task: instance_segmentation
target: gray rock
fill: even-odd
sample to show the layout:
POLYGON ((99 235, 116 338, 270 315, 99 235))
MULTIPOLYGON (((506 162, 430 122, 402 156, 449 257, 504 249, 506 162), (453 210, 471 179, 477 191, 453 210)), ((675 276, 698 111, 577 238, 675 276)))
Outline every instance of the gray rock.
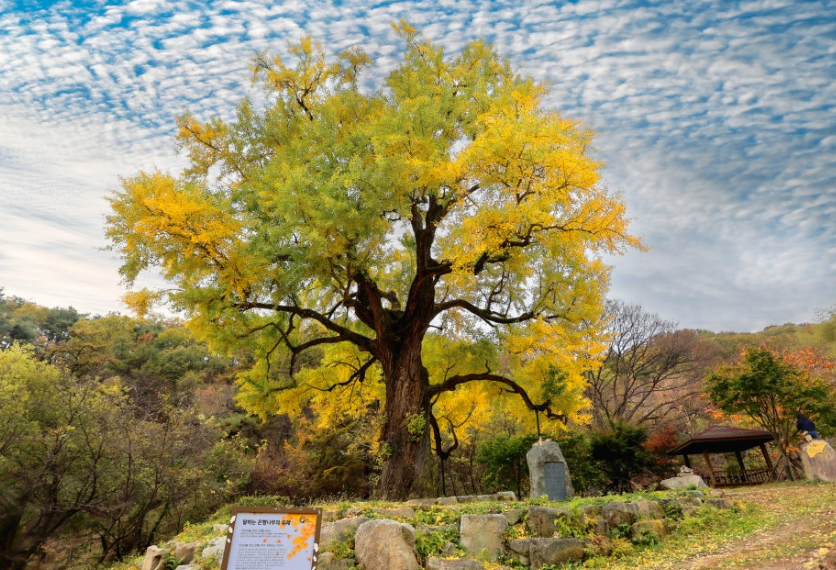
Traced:
POLYGON ((455 505, 459 503, 458 497, 442 497, 435 500, 435 504, 442 506, 446 506, 455 505))
POLYGON ((227 524, 214 524, 212 527, 214 533, 217 534, 226 534, 229 530, 229 525, 227 524))
POLYGON ((705 499, 705 504, 713 508, 722 510, 726 509, 730 509, 734 507, 734 503, 731 499, 727 498, 712 498, 705 499))
POLYGON ((413 508, 406 506, 401 506, 403 507, 387 508, 389 509, 379 508, 374 509, 374 512, 382 516, 392 518, 415 518, 415 511, 413 508))
POLYGON ((666 523, 662 520, 655 519, 653 520, 644 520, 634 523, 631 528, 631 536, 634 538, 648 532, 655 534, 659 539, 663 539, 668 533, 666 523))
POLYGON ((707 486, 703 479, 698 475, 691 474, 693 475, 678 476, 663 480, 659 484, 660 488, 666 490, 672 490, 685 488, 693 485, 699 488, 707 488, 707 486))
POLYGON ((522 515, 521 511, 518 509, 512 509, 508 511, 503 511, 503 515, 505 516, 509 526, 512 526, 520 522, 522 515))
POLYGON ((501 491, 496 493, 496 500, 504 502, 516 502, 517 500, 515 493, 512 491, 501 491))
POLYGON ((530 552, 530 548, 531 542, 535 539, 531 538, 525 538, 523 539, 517 539, 510 541, 509 545, 509 549, 514 553, 523 555, 528 556, 530 552))
POLYGON ((322 522, 324 523, 331 522, 335 522, 341 518, 339 511, 335 510, 325 510, 322 514, 322 522))
POLYGON ((320 545, 323 547, 333 541, 340 541, 348 539, 351 535, 355 533, 360 526, 370 520, 366 517, 352 517, 337 521, 322 524, 320 531, 320 545))
POLYGON ((636 514, 628 504, 619 501, 606 504, 602 508, 601 516, 606 520, 611 528, 616 528, 621 524, 626 524, 631 525, 637 521, 636 514))
POLYGON ((603 505, 589 505, 581 508, 582 512, 588 517, 593 518, 602 516, 603 505))
POLYGON ((537 570, 546 565, 557 565, 572 561, 582 561, 584 554, 584 548, 583 544, 580 540, 573 538, 537 538, 531 540, 530 549, 530 566, 533 570, 537 570))
POLYGON ((171 549, 165 548, 161 548, 151 545, 146 550, 146 554, 141 567, 141 570, 165 570, 166 557, 171 553, 171 549))
POLYGON ((662 519, 665 515, 664 510, 658 502, 642 499, 640 499, 628 504, 629 506, 636 515, 637 519, 662 519))
POLYGON ((361 570, 418 570, 419 566, 415 549, 415 533, 413 527, 408 524, 385 520, 371 520, 360 525, 357 529, 355 540, 355 555, 361 570))
POLYGON ((445 531, 454 530, 458 532, 459 526, 460 525, 453 523, 449 524, 437 526, 419 525, 414 526, 416 534, 428 534, 439 531, 445 531))
POLYGON ((457 547, 454 543, 450 542, 446 542, 442 550, 442 555, 446 557, 454 557, 457 551, 457 547))
POLYGON ((555 521, 558 516, 559 512, 556 508, 531 505, 528 509, 527 519, 526 524, 532 535, 539 537, 553 537, 556 529, 555 521))
POLYGON ((462 515, 460 523, 460 542, 464 551, 470 555, 495 562, 504 550, 504 534, 508 524, 507 520, 503 514, 487 514, 485 515, 462 515))
POLYGON ((699 511, 700 507, 696 505, 684 504, 686 505, 682 505, 682 509, 683 517, 691 517, 695 515, 699 511))
POLYGON ((480 494, 482 495, 477 495, 477 500, 480 501, 485 502, 489 502, 496 501, 497 499, 496 494, 480 494))
POLYGON ((223 558, 227 537, 222 535, 221 537, 217 537, 209 541, 208 545, 202 550, 201 556, 204 558, 211 558, 215 560, 218 566, 220 566, 223 558))
POLYGON ((363 509, 358 507, 348 507, 343 513, 342 518, 352 518, 359 517, 363 516, 363 509))
POLYGON ((429 498, 418 498, 409 500, 404 503, 408 506, 419 507, 432 507, 435 503, 435 499, 429 498))
POLYGON ((836 452, 826 440, 813 440, 803 445, 801 451, 802 465, 806 479, 828 482, 832 482, 836 481, 836 452))
POLYGON ((431 557, 427 559, 426 570, 484 570, 483 564, 473 559, 466 558, 454 559, 444 559, 431 557))
POLYGON ((601 518, 594 521, 594 534, 601 536, 606 536, 609 534, 610 528, 609 522, 605 519, 601 518))
POLYGON ((172 542, 169 546, 172 550, 173 557, 179 561, 183 565, 189 565, 195 558, 196 553, 202 542, 195 541, 195 542, 186 543, 172 542))
POLYGON ((476 496, 472 495, 460 495, 456 497, 458 503, 468 503, 475 502, 478 500, 476 496))
POLYGON ((535 499, 547 495, 552 501, 561 498, 570 499, 574 494, 568 465, 557 443, 550 440, 541 440, 534 444, 526 455, 530 478, 530 497, 535 499), (558 496, 550 496, 546 486, 545 472, 547 463, 557 463, 563 466, 565 488, 557 490, 558 496))
POLYGON ((703 504, 703 497, 688 496, 684 496, 686 497, 681 497, 677 500, 681 506, 690 505, 699 506, 703 504))

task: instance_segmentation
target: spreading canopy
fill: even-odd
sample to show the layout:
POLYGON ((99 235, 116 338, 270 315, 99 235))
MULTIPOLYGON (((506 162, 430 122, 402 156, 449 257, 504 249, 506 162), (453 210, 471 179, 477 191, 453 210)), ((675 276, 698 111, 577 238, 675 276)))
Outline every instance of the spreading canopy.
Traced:
MULTIPOLYGON (((366 409, 371 401, 385 401, 384 452, 408 469, 418 469, 421 441, 429 432, 427 418, 436 404, 450 415, 469 412, 453 395, 470 389, 469 401, 487 401, 501 391, 516 393, 527 407, 541 406, 548 416, 565 417, 583 406, 583 372, 601 348, 595 337, 609 270, 600 257, 640 243, 627 233, 623 204, 599 183, 599 164, 590 154, 591 132, 541 105, 547 87, 517 73, 484 42, 474 42, 452 57, 402 22, 396 28, 407 44, 404 58, 379 90, 368 94, 360 86, 357 75, 371 62, 360 50, 348 50, 329 63, 321 47, 308 38, 289 48, 290 64, 278 57, 258 56, 252 70, 268 101, 261 110, 244 98, 233 121, 215 119, 202 123, 190 115, 180 117, 178 142, 191 164, 179 177, 153 171, 126 178, 112 197, 106 233, 123 258, 122 274, 131 284, 142 270, 155 267, 177 288, 166 298, 187 314, 194 329, 219 346, 250 348, 256 365, 241 378, 241 401, 253 411, 266 412, 303 403, 346 410, 366 409), (540 384, 559 367, 561 383, 544 391, 540 384), (487 381, 501 389, 480 388, 487 381)), ((142 290, 130 297, 139 306, 160 295, 142 290)))

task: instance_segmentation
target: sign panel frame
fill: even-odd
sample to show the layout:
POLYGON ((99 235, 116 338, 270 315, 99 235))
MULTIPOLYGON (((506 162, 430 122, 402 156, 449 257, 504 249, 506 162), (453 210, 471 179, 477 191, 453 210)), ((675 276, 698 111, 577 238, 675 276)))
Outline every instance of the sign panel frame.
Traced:
POLYGON ((300 508, 283 508, 234 506, 226 538, 221 570, 316 570, 318 563, 320 534, 322 519, 322 509, 300 508))

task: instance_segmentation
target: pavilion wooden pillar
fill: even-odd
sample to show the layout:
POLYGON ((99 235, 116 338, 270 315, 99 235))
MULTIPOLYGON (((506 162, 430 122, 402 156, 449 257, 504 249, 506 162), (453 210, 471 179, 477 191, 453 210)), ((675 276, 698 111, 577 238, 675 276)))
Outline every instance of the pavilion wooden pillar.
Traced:
POLYGON ((741 453, 740 451, 736 450, 735 455, 743 477, 743 482, 748 482, 748 476, 744 464, 741 453))
POLYGON ((708 467, 710 480, 711 480, 712 487, 716 487, 716 481, 714 473, 712 464, 710 460, 709 454, 707 452, 703 452, 703 457, 708 467))
POLYGON ((689 459, 689 457, 686 453, 684 456, 683 454, 685 466, 689 468, 690 469, 692 468, 689 459))
POLYGON ((768 452, 764 443, 760 443, 760 448, 764 457, 765 461, 770 472, 770 478, 771 480, 775 478, 774 467, 770 456, 768 452))

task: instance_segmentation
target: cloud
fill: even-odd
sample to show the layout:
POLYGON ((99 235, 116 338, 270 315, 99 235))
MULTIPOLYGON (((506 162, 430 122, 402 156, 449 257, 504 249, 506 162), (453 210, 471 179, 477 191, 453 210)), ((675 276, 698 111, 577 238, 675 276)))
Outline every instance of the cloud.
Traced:
MULTIPOLYGON (((0 68, 0 201, 5 221, 37 221, 37 228, 27 226, 26 256, 45 259, 42 277, 52 267, 113 281, 113 264, 88 253, 101 244, 102 196, 124 175, 153 167, 176 168, 180 161, 173 153, 174 117, 188 108, 198 117, 230 116, 238 100, 251 89, 247 65, 257 50, 283 54, 287 42, 311 33, 332 52, 360 44, 376 60, 377 69, 364 83, 371 88, 396 64, 401 46, 390 23, 403 17, 452 53, 477 36, 488 39, 521 70, 555 87, 546 103, 594 127, 609 187, 623 194, 636 227, 653 249, 616 259, 612 295, 641 303, 684 326, 751 330, 766 324, 811 318, 817 308, 832 304, 832 285, 836 270, 836 138, 836 87, 834 2, 765 1, 761 2, 603 0, 574 2, 446 1, 371 3, 360 0, 309 3, 258 0, 170 3, 159 0, 132 0, 108 5, 57 3, 49 10, 23 12, 14 3, 0 3, 0 48, 8 63, 0 68), (84 239, 69 239, 38 214, 53 216, 84 239), (55 264, 55 251, 74 264, 55 264)), ((53 295, 27 277, 10 278, 5 265, 2 286, 53 295)), ((0 224, 0 251, 23 251, 10 230, 0 224)), ((67 295, 61 304, 79 303, 67 295)))

